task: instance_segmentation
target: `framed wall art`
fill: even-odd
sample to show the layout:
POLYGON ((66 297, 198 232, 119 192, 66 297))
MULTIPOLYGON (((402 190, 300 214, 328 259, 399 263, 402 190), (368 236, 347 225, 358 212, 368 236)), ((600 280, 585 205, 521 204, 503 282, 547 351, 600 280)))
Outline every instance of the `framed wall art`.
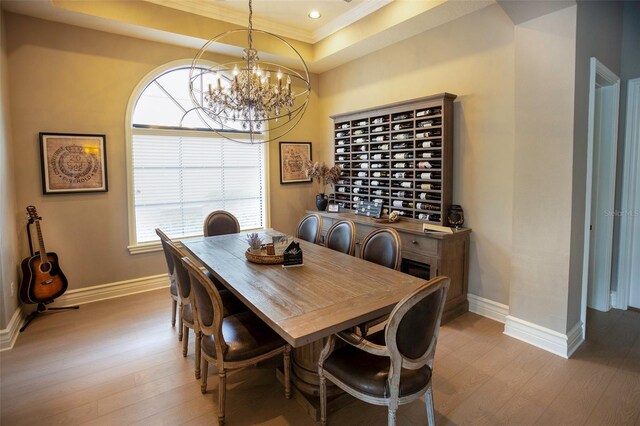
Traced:
POLYGON ((44 194, 95 192, 108 192, 106 146, 106 135, 84 134, 40 133, 41 166, 43 191, 44 194))
POLYGON ((307 161, 312 161, 311 148, 312 144, 309 142, 279 142, 280 152, 280 180, 281 184, 298 183, 302 183, 311 182, 311 178, 307 176, 305 165, 307 161))

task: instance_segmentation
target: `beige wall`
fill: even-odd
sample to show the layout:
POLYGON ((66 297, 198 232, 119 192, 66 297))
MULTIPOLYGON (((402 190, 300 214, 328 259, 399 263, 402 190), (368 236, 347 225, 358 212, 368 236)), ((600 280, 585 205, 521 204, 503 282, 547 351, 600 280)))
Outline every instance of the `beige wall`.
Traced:
POLYGON ((465 212, 465 226, 472 227, 469 292, 504 304, 508 303, 509 295, 513 184, 514 94, 513 24, 498 5, 494 5, 366 56, 320 75, 320 100, 325 159, 331 159, 332 136, 330 115, 443 92, 458 94, 454 109, 454 203, 461 204, 465 212))
POLYGON ((12 160, 11 133, 9 125, 8 70, 7 64, 5 24, 4 15, 0 14, 0 284, 0 329, 6 328, 18 305, 16 296, 19 288, 19 279, 18 270, 20 261, 17 249, 17 237, 15 223, 17 215, 15 205, 15 193, 13 189, 14 180, 13 175, 14 168, 12 160), (11 283, 14 283, 14 295, 11 295, 11 283))
POLYGON ((573 139, 573 107, 575 60, 576 6, 516 25, 515 32, 515 129, 513 239, 511 269, 510 315, 559 332, 565 333, 570 253, 573 139))
MULTIPOLYGON (((128 251, 127 187, 125 157, 125 111, 133 89, 147 73, 161 65, 179 59, 190 59, 196 51, 12 14, 6 14, 7 27, 11 121, 13 145, 15 149, 17 209, 21 210, 26 204, 35 204, 43 217, 44 234, 48 249, 58 253, 61 265, 73 289, 147 276, 167 272, 161 252, 131 255, 128 251), (108 193, 42 196, 38 136, 40 131, 106 134, 109 186, 108 193)), ((309 184, 283 188, 279 183, 277 143, 271 143, 269 171, 271 199, 271 221, 274 226, 291 232, 304 209, 312 206, 313 192, 309 184), (308 205, 301 205, 300 200, 309 200, 308 205)), ((314 95, 306 116, 290 140, 312 140, 317 133, 316 107, 317 101, 314 95)), ((19 236, 21 256, 28 250, 25 233, 21 231, 19 236)), ((23 225, 20 220, 17 226, 21 230, 23 225)))

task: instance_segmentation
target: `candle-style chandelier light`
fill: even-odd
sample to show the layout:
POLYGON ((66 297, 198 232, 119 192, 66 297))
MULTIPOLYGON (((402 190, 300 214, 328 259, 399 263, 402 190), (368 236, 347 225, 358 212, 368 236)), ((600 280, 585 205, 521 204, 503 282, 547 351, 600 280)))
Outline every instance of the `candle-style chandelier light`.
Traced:
POLYGON ((308 68, 298 51, 288 42, 275 34, 260 30, 254 30, 252 24, 252 0, 249 0, 249 19, 248 28, 228 31, 217 36, 207 42, 197 54, 192 63, 190 73, 190 94, 196 111, 207 126, 226 139, 244 143, 268 142, 282 137, 296 126, 304 114, 309 100, 310 88, 308 68), (248 47, 244 49, 241 59, 213 66, 203 59, 212 44, 243 33, 247 34, 248 47), (253 38, 253 34, 259 34, 261 39, 270 43, 283 43, 293 55, 296 61, 296 69, 286 66, 260 60, 253 38))

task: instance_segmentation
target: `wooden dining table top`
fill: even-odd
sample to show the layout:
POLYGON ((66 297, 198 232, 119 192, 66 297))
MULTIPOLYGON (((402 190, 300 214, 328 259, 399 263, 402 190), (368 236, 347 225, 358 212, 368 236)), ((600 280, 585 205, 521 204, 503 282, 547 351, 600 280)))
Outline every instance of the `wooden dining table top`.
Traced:
MULTIPOLYGON (((253 311, 293 347, 300 347, 348 328, 389 313, 398 301, 425 282, 425 280, 311 243, 296 238, 303 252, 303 267, 283 268, 281 264, 271 265, 250 263, 244 255, 248 247, 245 234, 239 233, 181 242, 186 250, 248 306, 253 311)), ((284 234, 273 230, 259 231, 263 241, 270 241, 271 236, 284 234)))

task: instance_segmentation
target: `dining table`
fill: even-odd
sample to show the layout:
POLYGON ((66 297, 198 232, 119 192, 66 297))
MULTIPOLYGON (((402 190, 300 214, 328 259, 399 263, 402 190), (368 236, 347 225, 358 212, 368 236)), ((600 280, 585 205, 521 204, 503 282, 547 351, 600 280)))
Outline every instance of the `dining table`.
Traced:
MULTIPOLYGON (((333 334, 388 314, 401 299, 423 284, 426 280, 315 244, 295 238, 303 253, 303 265, 285 268, 280 264, 262 264, 250 262, 245 255, 248 245, 245 234, 239 233, 182 241, 187 252, 232 292, 250 309, 294 348, 291 377, 293 395, 314 419, 319 420, 319 381, 317 373, 317 361, 324 344, 323 340, 333 334)), ((329 412, 338 409, 351 399, 337 387, 331 386, 327 388, 329 412)), ((286 235, 276 230, 266 229, 257 232, 264 242, 270 242, 272 237, 286 235)))

